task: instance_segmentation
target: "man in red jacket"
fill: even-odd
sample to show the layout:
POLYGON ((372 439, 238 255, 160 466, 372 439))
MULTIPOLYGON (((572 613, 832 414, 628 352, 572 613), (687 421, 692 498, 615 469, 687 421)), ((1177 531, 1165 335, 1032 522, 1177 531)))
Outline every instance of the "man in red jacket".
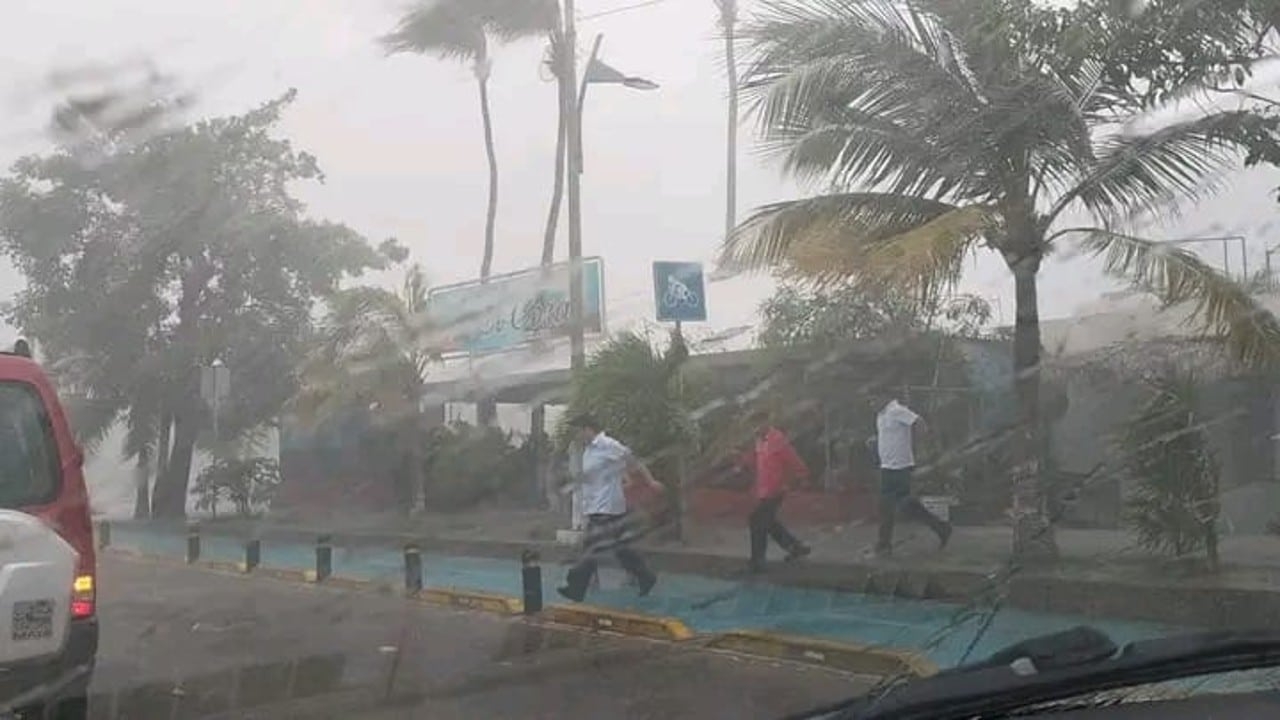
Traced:
POLYGON ((754 494, 758 503, 749 518, 751 556, 748 572, 757 573, 764 571, 769 536, 787 552, 787 560, 802 558, 812 550, 788 531, 778 520, 777 515, 786 493, 789 481, 806 479, 810 473, 785 434, 771 423, 766 412, 758 411, 752 415, 752 422, 756 429, 754 460, 755 478, 754 494))

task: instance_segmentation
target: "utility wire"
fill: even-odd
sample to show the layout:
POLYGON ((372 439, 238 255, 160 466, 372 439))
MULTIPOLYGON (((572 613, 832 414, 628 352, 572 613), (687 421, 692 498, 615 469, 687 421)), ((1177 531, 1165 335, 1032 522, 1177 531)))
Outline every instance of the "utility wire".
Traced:
POLYGON ((586 21, 643 8, 660 4, 666 0, 645 0, 645 1, 585 15, 579 18, 580 21, 586 21))

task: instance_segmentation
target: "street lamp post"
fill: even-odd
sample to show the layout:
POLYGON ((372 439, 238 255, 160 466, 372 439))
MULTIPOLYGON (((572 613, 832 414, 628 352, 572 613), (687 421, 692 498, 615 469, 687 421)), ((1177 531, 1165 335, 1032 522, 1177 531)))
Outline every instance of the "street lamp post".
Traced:
MULTIPOLYGON (((568 246, 570 262, 570 336, 571 368, 577 370, 585 366, 585 350, 583 304, 584 295, 582 265, 581 191, 582 156, 582 111, 588 83, 620 84, 634 89, 649 90, 657 88, 657 84, 642 78, 627 76, 598 60, 598 54, 603 35, 597 35, 577 93, 566 91, 561 93, 562 110, 566 119, 566 134, 569 141, 566 145, 568 223, 569 229, 568 246)), ((575 0, 564 0, 564 29, 565 56, 562 69, 567 88, 577 86, 575 0)))

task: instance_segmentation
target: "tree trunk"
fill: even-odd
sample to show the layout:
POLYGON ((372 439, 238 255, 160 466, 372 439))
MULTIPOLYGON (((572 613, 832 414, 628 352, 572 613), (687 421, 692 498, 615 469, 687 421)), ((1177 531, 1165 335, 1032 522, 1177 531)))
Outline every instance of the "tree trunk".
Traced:
POLYGON ((187 488, 191 478, 191 466, 196 454, 196 437, 200 432, 200 421, 195 413, 180 413, 174 422, 173 435, 173 450, 170 454, 164 477, 156 480, 155 501, 150 508, 157 518, 184 518, 187 514, 187 488))
POLYGON ((169 455, 171 451, 171 440, 172 418, 170 414, 166 412, 162 414, 156 456, 156 478, 162 477, 166 474, 168 466, 169 455))
POLYGON ((553 40, 553 60, 560 102, 559 102, 557 138, 555 150, 555 165, 552 197, 545 229, 541 263, 544 267, 553 263, 559 217, 562 205, 565 185, 567 134, 567 120, 564 109, 570 105, 566 98, 571 97, 574 90, 562 65, 561 47, 556 43, 563 43, 563 38, 553 40))
MULTIPOLYGON (((727 136, 725 238, 729 237, 736 225, 737 150, 739 111, 739 84, 735 49, 736 7, 726 10, 723 20, 725 35, 725 48, 728 83, 728 111, 727 136)), ((728 8, 735 4, 730 2, 728 8)))
POLYGON ((489 175, 489 192, 485 231, 484 251, 480 273, 482 281, 490 277, 494 252, 495 230, 498 196, 498 170, 488 91, 488 60, 480 60, 485 66, 477 68, 477 73, 485 146, 487 155, 489 175))
POLYGON ((1014 556, 1023 559, 1050 559, 1058 556, 1052 516, 1049 511, 1052 489, 1050 479, 1045 476, 1043 459, 1047 453, 1047 438, 1040 405, 1041 373, 1041 340, 1038 313, 1037 277, 1041 259, 1038 254, 1029 254, 1009 262, 1015 280, 1014 381, 1019 410, 1012 448, 1014 455, 1013 475, 1014 556))
POLYGON ((185 513, 190 474, 194 456, 194 450, 199 428, 198 414, 189 410, 178 415, 174 423, 173 444, 165 475, 157 481, 153 511, 156 517, 172 519, 185 517, 185 513))
POLYGON ((151 518, 151 490, 150 485, 151 463, 147 454, 143 453, 137 458, 134 471, 135 489, 135 501, 134 518, 139 520, 151 518))

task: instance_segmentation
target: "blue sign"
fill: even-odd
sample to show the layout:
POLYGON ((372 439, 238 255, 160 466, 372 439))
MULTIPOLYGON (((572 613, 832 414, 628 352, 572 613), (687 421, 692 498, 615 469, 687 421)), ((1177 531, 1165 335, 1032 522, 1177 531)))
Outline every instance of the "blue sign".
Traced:
POLYGON ((682 322, 703 321, 707 320, 707 309, 703 271, 701 263, 693 262, 660 262, 653 262, 653 278, 657 320, 682 322))
MULTIPOLYGON (((431 320, 439 327, 439 346, 445 354, 475 354, 509 350, 537 341, 569 336, 571 327, 571 305, 569 300, 570 270, 569 262, 489 278, 488 282, 475 281, 432 289, 428 296, 431 320)), ((603 270, 601 258, 583 258, 582 263, 584 333, 591 334, 604 332, 603 270)))

